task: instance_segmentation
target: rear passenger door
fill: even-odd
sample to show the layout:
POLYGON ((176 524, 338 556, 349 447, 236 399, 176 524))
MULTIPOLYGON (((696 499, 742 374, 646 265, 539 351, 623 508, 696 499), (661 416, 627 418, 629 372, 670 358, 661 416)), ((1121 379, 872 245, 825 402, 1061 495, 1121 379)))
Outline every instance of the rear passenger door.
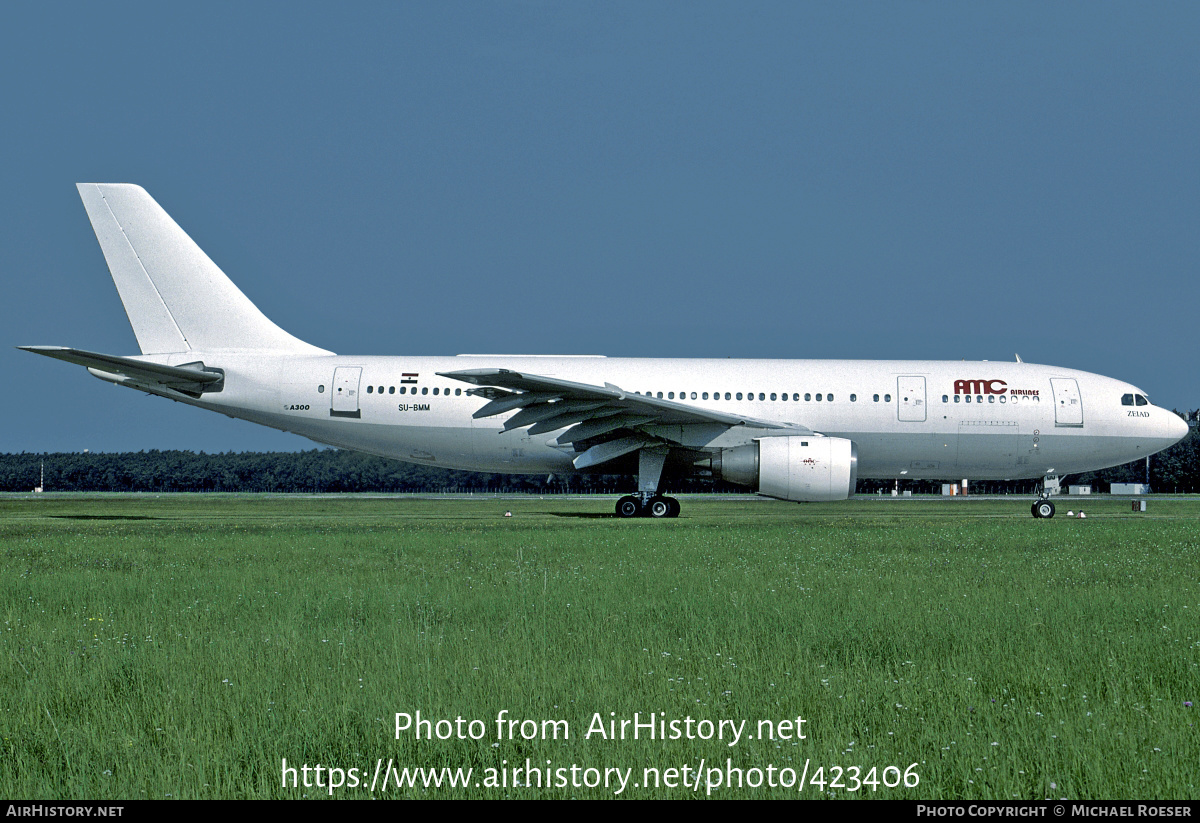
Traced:
POLYGON ((361 414, 359 403, 359 387, 362 367, 339 367, 335 369, 332 386, 330 417, 337 417, 360 418, 361 414))

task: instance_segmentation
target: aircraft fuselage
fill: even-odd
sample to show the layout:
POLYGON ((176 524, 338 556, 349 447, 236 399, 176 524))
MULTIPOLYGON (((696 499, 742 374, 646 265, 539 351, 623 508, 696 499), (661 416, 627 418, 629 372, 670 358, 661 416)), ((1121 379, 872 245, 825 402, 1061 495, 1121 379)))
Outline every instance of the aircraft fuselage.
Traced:
MULTIPOLYGON (((1021 362, 677 359, 637 359, 594 357, 459 356, 451 357, 254 356, 193 353, 183 356, 138 358, 160 363, 201 359, 220 366, 226 372, 223 391, 196 399, 161 391, 155 393, 296 434, 322 443, 436 467, 506 473, 573 472, 574 447, 555 442, 559 431, 530 435, 527 429, 501 430, 510 413, 482 419, 472 417, 488 400, 470 393, 472 386, 437 374, 487 365, 597 385, 612 384, 624 390, 763 420, 799 423, 823 434, 852 440, 858 447, 858 477, 932 479, 1015 479, 1069 474, 1116 465, 1150 455, 1178 441, 1187 428, 1170 410, 1128 400, 1145 396, 1131 384, 1086 372, 1021 362)), ((690 445, 702 450, 742 444, 737 428, 713 427, 712 433, 693 433, 690 445)))

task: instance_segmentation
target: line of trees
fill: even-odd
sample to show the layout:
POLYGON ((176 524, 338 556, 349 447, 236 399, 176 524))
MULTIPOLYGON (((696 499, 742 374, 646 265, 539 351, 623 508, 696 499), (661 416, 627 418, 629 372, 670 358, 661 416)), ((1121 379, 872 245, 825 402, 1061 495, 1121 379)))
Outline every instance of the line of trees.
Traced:
MULTIPOLYGON (((25 453, 0 455, 0 492, 28 492, 39 484, 43 465, 46 491, 160 492, 443 493, 626 493, 636 485, 634 477, 621 475, 511 475, 448 470, 411 464, 349 451, 318 449, 299 452, 205 454, 186 451, 143 451, 135 453, 25 453)), ((1184 440, 1150 459, 1150 485, 1155 492, 1200 492, 1200 435, 1194 426, 1184 440)), ((1147 471, 1144 459, 1124 465, 1072 477, 1070 482, 1088 484, 1103 493, 1112 482, 1144 482, 1147 471)), ((667 490, 674 492, 731 492, 745 489, 708 478, 666 478, 667 490)), ((1040 481, 973 481, 971 491, 981 493, 1031 493, 1040 481)), ((901 488, 921 493, 939 493, 941 483, 930 481, 901 481, 901 488)), ((859 494, 892 489, 893 481, 858 481, 859 494)), ((1194 423, 1200 414, 1192 411, 1187 418, 1194 423)))
POLYGON ((564 492, 608 491, 620 488, 622 477, 598 475, 549 479, 545 476, 507 475, 447 470, 417 465, 349 451, 316 449, 307 451, 259 453, 253 452, 208 454, 203 452, 150 450, 133 453, 28 453, 0 455, 0 491, 29 491, 37 485, 44 465, 46 491, 161 492, 289 492, 312 493, 384 492, 564 492))

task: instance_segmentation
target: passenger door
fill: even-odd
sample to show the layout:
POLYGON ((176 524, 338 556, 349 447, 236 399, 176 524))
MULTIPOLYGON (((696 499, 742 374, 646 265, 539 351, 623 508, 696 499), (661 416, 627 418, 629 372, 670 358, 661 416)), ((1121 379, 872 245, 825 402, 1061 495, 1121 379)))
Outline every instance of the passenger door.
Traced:
POLYGON ((1056 427, 1083 427, 1083 412, 1081 398, 1077 381, 1069 378, 1051 378, 1051 382, 1055 405, 1055 413, 1056 427))
POLYGON ((335 369, 332 386, 330 417, 361 418, 359 403, 359 387, 362 367, 339 367, 335 369))
POLYGON ((926 418, 926 389, 925 376, 898 376, 897 381, 898 418, 902 422, 924 422, 926 418))

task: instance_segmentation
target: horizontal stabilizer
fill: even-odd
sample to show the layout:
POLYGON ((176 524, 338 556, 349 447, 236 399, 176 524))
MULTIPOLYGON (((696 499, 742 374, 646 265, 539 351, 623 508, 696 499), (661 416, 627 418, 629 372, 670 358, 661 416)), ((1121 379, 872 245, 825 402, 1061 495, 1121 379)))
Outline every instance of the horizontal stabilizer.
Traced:
POLYGON ((130 384, 140 388, 159 389, 171 389, 193 396, 206 392, 219 391, 223 384, 224 372, 218 369, 208 368, 201 362, 179 366, 169 366, 128 357, 110 355, 65 347, 45 346, 21 346, 20 349, 87 367, 94 375, 110 382, 130 384))

